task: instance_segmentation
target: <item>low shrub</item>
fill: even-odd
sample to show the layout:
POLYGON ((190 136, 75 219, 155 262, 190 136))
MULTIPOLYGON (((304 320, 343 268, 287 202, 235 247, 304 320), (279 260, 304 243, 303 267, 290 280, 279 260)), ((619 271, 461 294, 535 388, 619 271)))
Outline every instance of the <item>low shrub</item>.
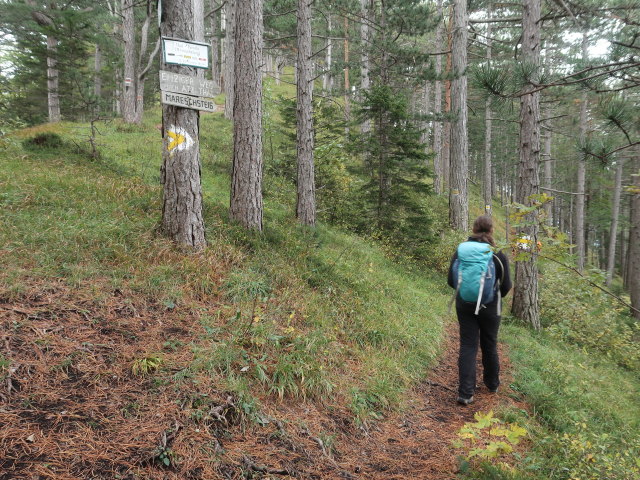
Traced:
POLYGON ((22 144, 24 148, 28 150, 41 149, 58 149, 63 148, 64 144, 63 140, 60 135, 50 132, 44 132, 28 138, 23 140, 22 144))
MULTIPOLYGON (((563 271, 561 267, 556 265, 543 265, 543 274, 541 300, 541 313, 543 325, 551 336, 571 344, 578 345, 590 351, 598 353, 629 369, 640 369, 640 352, 636 340, 640 332, 640 327, 637 322, 632 322, 625 307, 583 279, 568 271, 563 271)), ((590 274, 596 282, 600 281, 599 272, 590 274)))

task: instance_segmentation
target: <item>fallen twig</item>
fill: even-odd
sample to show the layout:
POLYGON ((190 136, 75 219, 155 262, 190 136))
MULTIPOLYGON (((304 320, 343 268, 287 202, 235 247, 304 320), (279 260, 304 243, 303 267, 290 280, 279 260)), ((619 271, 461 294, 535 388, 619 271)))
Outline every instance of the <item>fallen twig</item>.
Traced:
POLYGON ((457 393, 457 391, 447 386, 440 383, 431 381, 432 380, 427 380, 427 384, 431 385, 429 386, 439 387, 448 391, 455 393, 457 393))
POLYGON ((264 473, 272 475, 278 475, 295 476, 294 473, 286 469, 277 469, 268 467, 263 465, 259 465, 245 455, 243 455, 243 464, 248 468, 252 470, 257 472, 264 473))

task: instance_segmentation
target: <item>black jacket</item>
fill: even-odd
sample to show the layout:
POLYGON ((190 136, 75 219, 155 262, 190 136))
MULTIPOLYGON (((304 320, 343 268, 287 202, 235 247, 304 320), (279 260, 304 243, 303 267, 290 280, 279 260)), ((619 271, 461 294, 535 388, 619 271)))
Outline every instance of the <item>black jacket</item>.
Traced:
MULTIPOLYGON (((497 278, 501 279, 500 288, 500 292, 502 297, 506 296, 512 287, 512 282, 510 276, 510 272, 508 258, 501 252, 495 253, 493 259, 495 266, 497 278), (496 257, 500 260, 499 262, 496 257)), ((453 274, 453 264, 457 257, 457 248, 456 251, 452 257, 448 274, 448 285, 453 288, 455 288, 453 274)), ((478 240, 471 237, 469 237, 468 241, 474 241, 478 242, 478 240)))

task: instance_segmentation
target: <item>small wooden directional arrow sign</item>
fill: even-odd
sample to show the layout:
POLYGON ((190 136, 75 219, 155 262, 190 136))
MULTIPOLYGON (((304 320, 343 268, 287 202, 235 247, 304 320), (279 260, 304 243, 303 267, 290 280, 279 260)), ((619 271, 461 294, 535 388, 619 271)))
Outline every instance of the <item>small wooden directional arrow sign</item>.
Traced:
POLYGON ((171 92, 167 92, 161 91, 161 97, 162 103, 191 109, 212 112, 216 112, 217 106, 213 100, 209 98, 197 97, 171 92))

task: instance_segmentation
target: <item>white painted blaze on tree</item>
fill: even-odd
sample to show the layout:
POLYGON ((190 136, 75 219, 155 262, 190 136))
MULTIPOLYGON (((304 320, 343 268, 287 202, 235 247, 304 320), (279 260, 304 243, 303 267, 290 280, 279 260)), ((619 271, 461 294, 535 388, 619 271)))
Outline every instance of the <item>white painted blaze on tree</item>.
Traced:
POLYGON ((174 150, 179 151, 189 150, 193 146, 194 142, 192 137, 189 134, 184 128, 173 125, 167 130, 167 135, 166 137, 168 142, 167 149, 170 153, 174 150))

